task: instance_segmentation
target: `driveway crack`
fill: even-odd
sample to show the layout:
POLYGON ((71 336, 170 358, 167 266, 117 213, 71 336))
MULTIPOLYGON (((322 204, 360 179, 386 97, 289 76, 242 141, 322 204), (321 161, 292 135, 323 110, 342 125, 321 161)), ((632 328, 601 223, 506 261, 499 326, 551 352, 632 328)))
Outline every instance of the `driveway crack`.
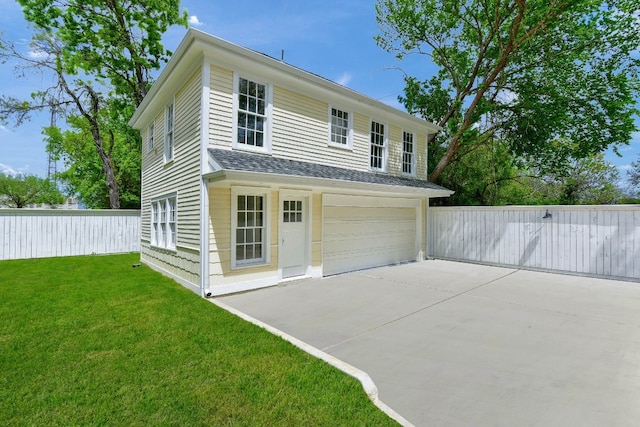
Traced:
POLYGON ((360 332, 350 337, 329 346, 324 347, 322 350, 326 352, 340 345, 350 341, 363 335, 384 327, 413 315, 434 307, 453 299, 471 292, 495 282, 507 277, 519 271, 520 270, 514 270, 503 275, 469 289, 454 294, 448 297, 436 302, 386 322, 369 329, 360 332))

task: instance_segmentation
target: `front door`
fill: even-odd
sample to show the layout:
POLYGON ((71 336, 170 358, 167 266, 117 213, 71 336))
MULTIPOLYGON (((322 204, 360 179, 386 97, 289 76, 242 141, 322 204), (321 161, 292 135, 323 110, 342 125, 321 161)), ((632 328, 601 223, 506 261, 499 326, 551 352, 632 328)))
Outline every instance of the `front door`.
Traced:
POLYGON ((307 234, 308 230, 307 225, 308 220, 307 215, 307 205, 305 197, 290 197, 286 196, 280 199, 280 224, 281 230, 280 234, 279 257, 279 261, 283 278, 305 275, 307 268, 307 234))

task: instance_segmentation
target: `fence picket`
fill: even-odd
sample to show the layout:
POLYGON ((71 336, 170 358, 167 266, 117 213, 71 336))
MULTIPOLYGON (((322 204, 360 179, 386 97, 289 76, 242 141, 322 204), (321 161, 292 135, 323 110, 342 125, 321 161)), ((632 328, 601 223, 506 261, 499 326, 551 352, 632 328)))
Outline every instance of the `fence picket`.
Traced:
POLYGON ((534 206, 482 207, 429 207, 429 240, 428 255, 437 258, 488 263, 498 265, 532 268, 607 277, 640 280, 640 205, 608 205, 604 206, 534 206), (452 245, 462 241, 462 250, 452 251, 452 245), (544 217, 548 210, 550 217, 544 217))
POLYGON ((20 209, 0 209, 0 260, 79 255, 140 252, 140 212, 131 210, 42 210, 20 209))

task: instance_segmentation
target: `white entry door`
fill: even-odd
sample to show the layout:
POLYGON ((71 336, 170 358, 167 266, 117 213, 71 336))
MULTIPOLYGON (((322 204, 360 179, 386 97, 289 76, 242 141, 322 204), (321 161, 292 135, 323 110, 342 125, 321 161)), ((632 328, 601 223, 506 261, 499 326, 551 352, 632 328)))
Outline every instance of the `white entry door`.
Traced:
POLYGON ((308 263, 307 259, 307 244, 308 224, 307 203, 305 197, 293 197, 283 196, 280 201, 280 228, 279 261, 283 278, 305 275, 308 263))

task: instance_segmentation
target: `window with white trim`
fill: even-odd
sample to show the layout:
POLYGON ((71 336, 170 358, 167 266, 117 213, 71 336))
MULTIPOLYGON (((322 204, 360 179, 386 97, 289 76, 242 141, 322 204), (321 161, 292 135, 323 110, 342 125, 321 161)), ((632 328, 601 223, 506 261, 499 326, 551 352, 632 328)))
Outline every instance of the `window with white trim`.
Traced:
POLYGON ((268 149, 267 133, 268 121, 268 100, 267 85, 252 81, 245 78, 239 77, 238 80, 237 97, 236 126, 236 142, 237 146, 259 149, 268 149))
POLYGON ((165 163, 173 160, 174 150, 174 104, 172 103, 166 107, 165 114, 165 128, 164 151, 164 159, 165 163))
POLYGON ((351 117, 350 113, 334 107, 330 107, 330 143, 338 146, 351 148, 351 117))
POLYGON ((371 124, 370 147, 370 169, 384 171, 385 170, 386 156, 386 146, 385 125, 372 120, 371 124))
POLYGON ((406 174, 415 175, 415 169, 414 165, 415 159, 415 153, 414 134, 410 132, 403 131, 402 159, 402 172, 406 174))
POLYGON ((155 127, 154 122, 151 122, 148 129, 147 150, 148 152, 152 151, 154 147, 155 131, 155 127))
POLYGON ((268 192, 232 190, 232 267, 238 267, 255 265, 267 263, 268 255, 268 192))
POLYGON ((176 249, 177 233, 177 210, 176 195, 166 196, 152 200, 151 205, 151 245, 162 248, 171 249, 176 249))

